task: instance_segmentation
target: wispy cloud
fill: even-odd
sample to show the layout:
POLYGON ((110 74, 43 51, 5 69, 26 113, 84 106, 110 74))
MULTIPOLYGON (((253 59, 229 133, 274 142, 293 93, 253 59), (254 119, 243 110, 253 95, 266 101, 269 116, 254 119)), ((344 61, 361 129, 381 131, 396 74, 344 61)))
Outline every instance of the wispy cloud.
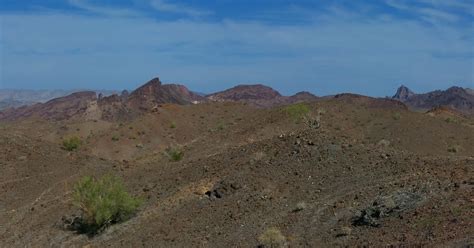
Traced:
POLYGON ((207 10, 203 10, 191 7, 186 5, 171 3, 164 0, 151 0, 150 5, 155 9, 161 12, 168 12, 187 15, 193 17, 198 17, 210 15, 212 14, 212 12, 207 10))
POLYGON ((165 81, 180 81, 196 89, 217 90, 237 83, 256 82, 269 83, 286 93, 307 89, 319 94, 332 94, 342 90, 374 95, 383 95, 392 93, 387 91, 403 82, 415 88, 441 88, 454 81, 472 83, 473 78, 472 59, 463 55, 472 54, 472 41, 464 37, 466 29, 450 25, 437 27, 428 27, 412 20, 396 21, 362 20, 352 19, 345 21, 343 13, 326 18, 324 22, 316 22, 303 25, 275 25, 262 22, 230 21, 201 22, 192 20, 158 21, 150 18, 110 18, 103 16, 96 18, 80 15, 53 14, 47 15, 19 14, 3 14, 4 27, 2 41, 4 65, 4 81, 17 86, 21 82, 47 82, 50 87, 62 88, 64 82, 73 82, 84 87, 93 87, 98 83, 103 83, 103 87, 132 88, 151 77, 158 75, 165 81), (129 85, 135 81, 137 85, 129 85))
POLYGON ((140 16, 143 14, 139 12, 134 10, 123 8, 107 7, 96 5, 91 3, 86 0, 68 0, 68 3, 77 8, 81 9, 98 14, 108 16, 120 17, 135 16, 140 16))
POLYGON ((438 7, 452 8, 457 10, 463 13, 470 14, 468 15, 474 16, 474 5, 472 1, 470 0, 419 0, 420 2, 431 5, 431 6, 438 7))
POLYGON ((437 1, 439 0, 415 0, 409 2, 405 0, 386 0, 385 3, 389 6, 403 12, 409 13, 414 15, 421 20, 432 24, 447 23, 455 23, 461 20, 460 13, 468 13, 473 11, 468 9, 473 7, 465 6, 465 3, 461 0, 437 1))

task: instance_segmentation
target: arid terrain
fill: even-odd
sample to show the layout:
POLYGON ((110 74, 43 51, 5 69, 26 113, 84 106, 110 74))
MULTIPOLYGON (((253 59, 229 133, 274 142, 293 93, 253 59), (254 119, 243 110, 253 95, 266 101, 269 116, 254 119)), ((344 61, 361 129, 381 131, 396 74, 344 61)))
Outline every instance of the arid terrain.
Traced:
MULTIPOLYGON (((391 99, 379 99, 351 94, 342 94, 331 97, 318 97, 305 92, 292 96, 283 96, 261 85, 203 96, 198 95, 179 85, 162 85, 157 78, 135 91, 104 97, 84 92, 27 107, 0 112, 0 247, 263 247, 261 235, 270 229, 277 229, 284 237, 280 247, 474 247, 474 117, 466 111, 457 111, 451 107, 437 106, 429 111, 413 111, 402 102, 391 99), (66 220, 81 213, 72 203, 71 195, 74 184, 83 176, 99 176, 112 173, 121 177, 130 193, 143 199, 144 203, 131 219, 111 226, 101 233, 91 237, 64 228, 66 220), (62 140, 75 136, 83 141, 75 152, 62 149, 62 140), (184 156, 180 161, 172 161, 166 152, 169 148, 181 149, 184 156)), ((414 99, 411 95, 402 99, 414 99)))

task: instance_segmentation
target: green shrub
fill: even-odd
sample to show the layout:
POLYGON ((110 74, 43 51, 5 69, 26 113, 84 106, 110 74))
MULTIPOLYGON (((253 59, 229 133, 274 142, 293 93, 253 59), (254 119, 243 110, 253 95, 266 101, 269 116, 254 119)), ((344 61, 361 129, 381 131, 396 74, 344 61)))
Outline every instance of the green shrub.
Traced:
POLYGON ((171 122, 170 127, 172 129, 176 128, 176 123, 175 122, 171 122))
POLYGON ((87 176, 81 179, 75 186, 73 196, 74 204, 80 208, 82 212, 82 231, 86 233, 97 233, 112 224, 123 221, 129 218, 137 209, 141 205, 142 201, 129 195, 126 190, 121 180, 117 177, 109 175, 97 180, 91 177, 87 176))
POLYGON ((72 151, 78 149, 79 147, 82 143, 81 139, 78 137, 74 136, 63 140, 63 149, 67 150, 68 151, 72 151))
POLYGON ((184 157, 184 153, 181 149, 174 147, 167 149, 166 153, 169 157, 171 161, 175 161, 173 162, 179 161, 184 157))
POLYGON ((453 118, 449 117, 445 119, 445 122, 450 123, 454 123, 457 121, 453 118))
POLYGON ((306 116, 310 111, 310 109, 306 104, 302 103, 296 103, 298 104, 293 104, 285 107, 283 110, 285 112, 293 119, 297 121, 306 116))
POLYGON ((111 139, 113 140, 111 141, 119 141, 119 136, 115 135, 114 136, 113 135, 111 139))

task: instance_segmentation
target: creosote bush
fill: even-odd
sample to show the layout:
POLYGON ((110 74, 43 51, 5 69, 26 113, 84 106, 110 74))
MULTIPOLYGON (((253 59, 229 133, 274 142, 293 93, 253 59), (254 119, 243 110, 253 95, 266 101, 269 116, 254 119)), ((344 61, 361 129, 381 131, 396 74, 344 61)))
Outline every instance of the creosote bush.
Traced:
POLYGON ((307 115, 310 111, 310 109, 306 104, 302 103, 296 103, 298 104, 293 104, 285 107, 284 109, 283 107, 283 111, 287 113, 290 117, 296 121, 298 121, 307 115))
POLYGON ((63 149, 67 150, 68 151, 72 151, 78 149, 82 142, 80 138, 76 136, 75 136, 63 140, 63 149))
POLYGON ((127 220, 137 209, 142 204, 141 200, 133 197, 127 192, 120 178, 108 175, 96 180, 97 179, 87 176, 81 179, 75 186, 73 194, 73 203, 80 208, 82 212, 80 227, 80 231, 84 233, 95 234, 101 231, 108 226, 112 224, 127 220))
POLYGON ((184 156, 184 152, 179 148, 175 147, 171 147, 166 150, 166 154, 169 156, 170 160, 175 162, 180 161, 184 156))

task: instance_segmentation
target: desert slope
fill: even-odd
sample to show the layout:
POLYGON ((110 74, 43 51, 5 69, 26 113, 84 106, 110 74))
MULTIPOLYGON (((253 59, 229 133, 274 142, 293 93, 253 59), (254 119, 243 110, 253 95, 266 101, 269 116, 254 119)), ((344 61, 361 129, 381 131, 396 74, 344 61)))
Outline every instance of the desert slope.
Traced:
POLYGON ((473 243, 472 203, 474 154, 474 119, 453 116, 453 121, 448 122, 441 116, 412 112, 396 101, 344 94, 333 98, 305 104, 310 112, 296 119, 288 107, 258 108, 239 102, 210 102, 193 105, 164 104, 155 111, 145 112, 129 120, 106 120, 68 119, 56 121, 34 118, 2 123, 0 127, 0 173, 2 186, 0 192, 0 219, 6 220, 0 228, 0 247, 53 246, 129 247, 137 245, 167 247, 257 247, 260 243, 259 236, 269 228, 278 228, 291 247, 388 246, 445 246, 462 247, 473 243), (126 222, 112 226, 103 233, 91 238, 64 229, 63 219, 79 213, 71 203, 71 186, 83 175, 98 175, 113 173, 123 178, 130 192, 145 199, 145 203, 135 217, 126 222), (61 139, 73 136, 79 136, 84 142, 78 151, 70 152, 61 149, 61 139), (170 161, 165 152, 168 147, 181 147, 185 157, 179 162, 170 161), (367 215, 376 211, 379 215, 367 215))

